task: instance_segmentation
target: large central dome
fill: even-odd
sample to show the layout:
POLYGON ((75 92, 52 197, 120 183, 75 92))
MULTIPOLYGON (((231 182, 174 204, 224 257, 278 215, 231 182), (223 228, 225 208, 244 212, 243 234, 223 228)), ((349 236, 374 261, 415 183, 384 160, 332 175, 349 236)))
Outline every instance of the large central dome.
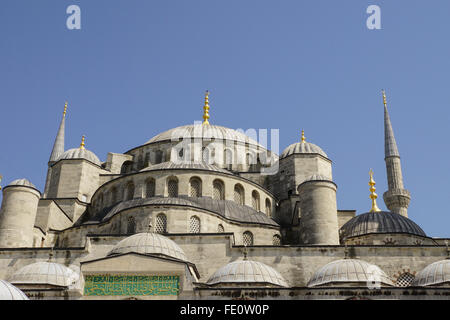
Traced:
MULTIPOLYGON (((168 130, 157 135, 145 143, 147 144, 165 141, 178 141, 184 139, 195 139, 195 138, 204 140, 215 139, 240 142, 241 143, 246 143, 262 147, 259 143, 242 132, 221 126, 206 124, 192 124, 178 127, 168 130)), ((256 129, 255 134, 256 136, 256 129)))

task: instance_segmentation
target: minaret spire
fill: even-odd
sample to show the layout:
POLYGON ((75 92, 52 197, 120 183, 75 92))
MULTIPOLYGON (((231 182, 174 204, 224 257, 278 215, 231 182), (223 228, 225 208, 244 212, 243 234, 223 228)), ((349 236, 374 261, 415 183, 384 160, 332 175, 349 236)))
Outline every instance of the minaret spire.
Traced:
POLYGON ((382 92, 384 108, 384 124, 385 146, 385 160, 387 173, 388 189, 383 195, 384 202, 389 210, 407 217, 408 216, 407 211, 410 200, 410 194, 408 190, 404 189, 400 157, 396 141, 394 135, 387 107, 386 96, 384 89, 382 92))
POLYGON ((49 161, 50 162, 54 162, 58 160, 59 156, 63 153, 64 153, 65 127, 65 118, 67 110, 68 103, 66 101, 65 103, 64 110, 62 119, 55 139, 51 155, 49 161))
POLYGON ((207 90, 205 94, 205 100, 203 110, 204 108, 203 121, 204 119, 203 124, 205 125, 209 125, 209 123, 208 119, 210 118, 209 113, 209 91, 207 90))

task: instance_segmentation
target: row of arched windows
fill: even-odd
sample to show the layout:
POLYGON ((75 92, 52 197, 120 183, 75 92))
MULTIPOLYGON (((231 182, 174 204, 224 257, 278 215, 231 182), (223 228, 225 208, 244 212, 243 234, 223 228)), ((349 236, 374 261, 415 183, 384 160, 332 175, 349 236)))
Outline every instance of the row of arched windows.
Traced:
MULTIPOLYGON (((192 177, 189 181, 189 197, 202 197, 203 193, 202 186, 202 180, 198 177, 192 177)), ((223 181, 219 179, 214 179, 212 187, 212 197, 216 200, 225 200, 225 186, 223 181)), ((179 197, 179 183, 177 177, 171 177, 167 179, 167 191, 168 197, 179 197)), ((243 186, 238 182, 234 187, 234 193, 233 200, 240 205, 245 205, 245 191, 243 186)), ((150 198, 155 196, 155 180, 152 178, 145 180, 144 193, 146 198, 150 198)), ((123 201, 133 200, 135 193, 135 187, 134 183, 130 181, 125 186, 123 197, 123 201)), ((260 195, 257 190, 253 190, 251 196, 251 205, 254 210, 262 212, 260 195)), ((109 191, 109 205, 115 205, 118 201, 118 191, 116 187, 112 187, 109 191)), ((265 204, 265 213, 270 217, 272 213, 271 211, 272 207, 271 200, 266 197, 265 204)), ((103 194, 99 194, 95 203, 95 207, 99 210, 104 206, 103 194)), ((108 202, 107 198, 105 202, 108 202)))

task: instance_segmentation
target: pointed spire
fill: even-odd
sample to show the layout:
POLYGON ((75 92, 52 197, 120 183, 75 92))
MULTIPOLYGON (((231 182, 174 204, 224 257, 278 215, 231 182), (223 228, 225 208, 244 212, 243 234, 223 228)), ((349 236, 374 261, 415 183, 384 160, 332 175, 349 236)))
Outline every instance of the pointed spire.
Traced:
POLYGON ((304 134, 304 130, 302 130, 301 137, 301 141, 302 143, 306 142, 305 135, 304 134))
POLYGON ((57 161, 60 156, 64 153, 65 149, 64 150, 65 130, 65 118, 67 110, 68 103, 66 101, 65 103, 63 115, 58 131, 57 135, 55 139, 51 155, 49 161, 49 162, 53 162, 57 161))
POLYGON ((400 157, 398 150, 391 123, 387 107, 386 96, 385 92, 386 91, 382 90, 384 109, 384 123, 385 129, 384 127, 385 139, 385 157, 396 156, 400 157))
POLYGON ((370 178, 369 184, 370 188, 370 193, 371 191, 370 197, 372 201, 372 207, 370 211, 371 212, 378 212, 382 211, 378 208, 376 201, 376 200, 378 196, 375 192, 376 188, 375 187, 375 182, 373 179, 373 172, 371 168, 369 172, 370 178))
POLYGON ((81 141, 79 149, 85 149, 85 137, 83 134, 81 141))
POLYGON ((205 100, 203 110, 204 108, 203 121, 204 119, 203 124, 209 125, 209 123, 208 119, 210 118, 209 113, 209 91, 207 90, 205 94, 205 100))

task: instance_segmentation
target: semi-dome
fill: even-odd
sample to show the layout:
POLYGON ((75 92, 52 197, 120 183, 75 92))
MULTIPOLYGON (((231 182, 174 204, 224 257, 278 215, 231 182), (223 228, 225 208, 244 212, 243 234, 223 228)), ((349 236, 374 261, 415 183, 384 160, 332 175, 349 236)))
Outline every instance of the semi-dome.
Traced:
POLYGON ((426 237, 425 232, 415 223, 411 220, 399 214, 391 212, 380 211, 378 212, 370 212, 358 215, 351 219, 341 227, 340 232, 341 239, 373 233, 403 233, 426 237))
POLYGON ((326 158, 328 158, 327 154, 318 146, 312 143, 306 142, 307 141, 303 141, 295 143, 294 143, 289 146, 285 149, 284 150, 281 155, 280 158, 281 159, 285 158, 293 154, 318 154, 326 158))
POLYGON ((188 260, 183 250, 172 240, 160 234, 148 232, 149 233, 141 233, 133 235, 122 240, 107 254, 109 255, 130 253, 149 254, 154 254, 166 256, 178 259, 184 261, 188 261, 188 260))
POLYGON ((204 140, 218 139, 252 144, 263 148, 258 142, 239 131, 221 126, 215 125, 192 124, 190 125, 186 125, 174 128, 161 133, 155 136, 146 142, 147 144, 165 141, 177 141, 185 139, 193 139, 195 138, 204 140))
POLYGON ((220 284, 247 283, 269 284, 284 287, 288 287, 286 280, 282 277, 280 273, 271 267, 260 262, 245 260, 232 262, 220 268, 211 276, 207 282, 210 285, 220 284))
POLYGON ((431 264, 426 267, 416 275, 412 285, 415 286, 426 286, 439 285, 450 282, 450 259, 446 259, 444 260, 438 261, 431 264))
POLYGON ((36 189, 36 188, 29 180, 22 178, 23 179, 18 179, 11 182, 8 186, 23 186, 30 187, 36 189))
POLYGON ((19 289, 8 282, 3 280, 0 280, 0 300, 29 300, 27 296, 19 289))
POLYGON ((9 280, 13 284, 24 284, 33 285, 37 284, 52 285, 64 287, 67 287, 77 282, 79 278, 79 274, 71 269, 59 263, 47 262, 39 262, 30 264, 23 267, 14 273, 9 280))
POLYGON ((334 283, 364 283, 364 286, 368 282, 378 281, 383 284, 393 286, 393 282, 389 278, 379 267, 362 260, 356 259, 340 259, 329 263, 317 270, 313 275, 307 285, 309 287, 319 286, 334 283))
POLYGON ((58 160, 69 159, 84 159, 89 161, 95 164, 100 166, 101 162, 97 156, 91 151, 87 149, 83 148, 74 148, 66 151, 60 156, 58 160))

